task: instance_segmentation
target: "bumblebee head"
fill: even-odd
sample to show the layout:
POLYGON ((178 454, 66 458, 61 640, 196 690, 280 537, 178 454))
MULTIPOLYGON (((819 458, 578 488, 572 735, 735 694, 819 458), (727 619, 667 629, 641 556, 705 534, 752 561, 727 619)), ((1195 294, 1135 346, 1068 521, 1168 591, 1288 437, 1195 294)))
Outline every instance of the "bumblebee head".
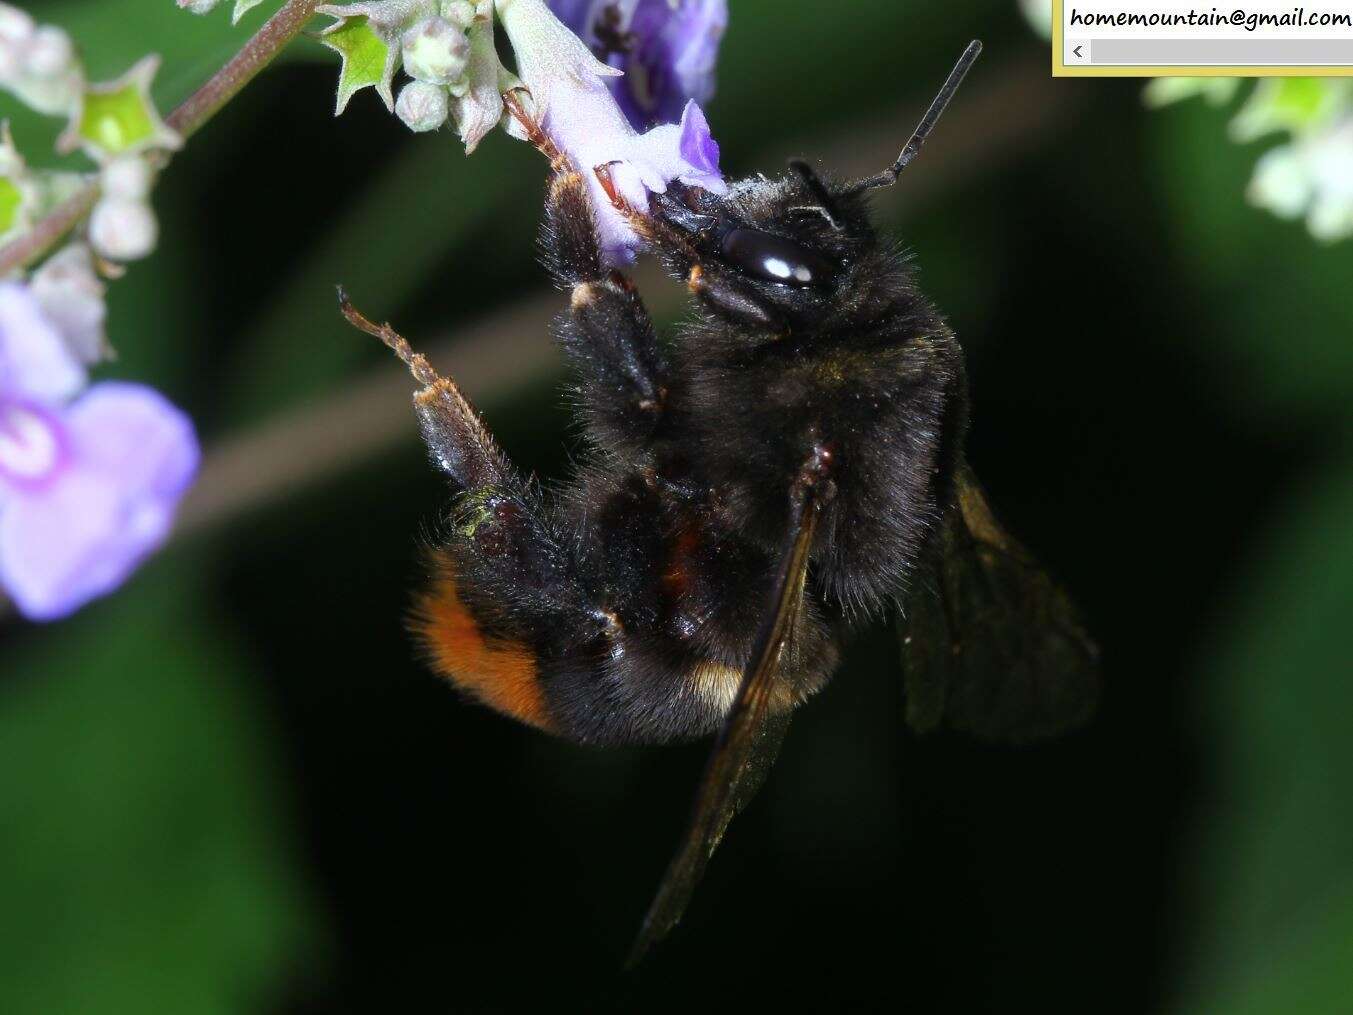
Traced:
POLYGON ((822 178, 806 163, 794 162, 786 175, 772 180, 761 175, 735 182, 726 195, 715 195, 702 189, 675 184, 651 201, 653 245, 672 274, 685 279, 692 293, 716 316, 769 336, 806 331, 820 326, 841 304, 842 294, 852 288, 861 269, 867 267, 879 244, 861 195, 847 195, 822 178))
POLYGON ((652 198, 648 213, 638 225, 674 275, 685 278, 692 292, 717 316, 771 338, 828 326, 833 315, 849 314, 858 319, 859 311, 870 304, 887 305, 891 289, 910 287, 899 272, 895 252, 881 247, 868 215, 867 193, 892 184, 915 157, 982 48, 976 40, 968 46, 893 165, 876 176, 841 184, 821 175, 805 161, 792 161, 787 174, 774 180, 760 175, 736 181, 723 196, 677 182, 652 198))

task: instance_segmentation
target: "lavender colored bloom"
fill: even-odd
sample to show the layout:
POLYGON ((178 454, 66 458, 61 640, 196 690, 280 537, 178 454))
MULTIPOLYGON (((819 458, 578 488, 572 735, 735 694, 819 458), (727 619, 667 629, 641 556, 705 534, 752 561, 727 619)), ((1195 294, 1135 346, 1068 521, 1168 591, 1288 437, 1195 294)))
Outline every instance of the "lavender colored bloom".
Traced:
POLYGON ((537 0, 499 0, 499 12, 513 45, 520 76, 529 91, 533 113, 554 143, 584 174, 589 183, 602 246, 609 261, 618 264, 631 261, 641 242, 624 217, 615 211, 593 170, 607 166, 614 189, 632 208, 647 210, 649 194, 664 192, 672 179, 722 194, 728 189, 718 168, 718 150, 703 114, 695 102, 687 103, 680 125, 669 122, 639 134, 622 112, 604 80, 619 73, 600 61, 537 0))
POLYGON ((84 379, 83 368, 27 287, 17 283, 0 284, 0 583, 25 615, 36 620, 58 620, 119 586, 168 535, 177 504, 196 474, 200 453, 191 421, 153 389, 133 384, 103 381, 75 396, 84 379))
POLYGON ((717 56, 728 19, 727 0, 550 0, 554 12, 606 63, 625 72, 625 77, 608 83, 632 125, 641 130, 655 124, 677 121, 689 100, 705 105, 714 94, 717 56))
POLYGON ((705 113, 693 98, 687 104, 682 114, 680 125, 679 155, 698 172, 723 179, 720 169, 720 147, 712 136, 705 113))

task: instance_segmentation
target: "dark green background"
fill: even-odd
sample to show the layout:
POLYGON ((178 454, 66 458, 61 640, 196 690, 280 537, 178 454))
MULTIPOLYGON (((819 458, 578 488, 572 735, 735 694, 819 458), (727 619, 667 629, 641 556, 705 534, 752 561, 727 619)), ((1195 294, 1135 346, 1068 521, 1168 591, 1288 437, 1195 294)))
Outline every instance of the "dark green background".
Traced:
MULTIPOLYGON (((730 174, 779 169, 760 160, 815 136, 897 146, 969 37, 989 46, 945 125, 887 213, 970 352, 974 401, 972 457, 1006 519, 1074 590, 1103 646, 1108 691, 1096 722, 1058 744, 1014 751, 904 732, 899 674, 888 632, 862 640, 830 689, 799 715, 769 786, 734 827, 680 931, 635 978, 616 972, 682 823, 705 747, 600 753, 554 742, 460 701, 414 661, 400 622, 417 569, 416 536, 440 511, 442 493, 409 429, 398 447, 179 541, 117 596, 58 626, 0 625, 0 1009, 6 1012, 560 1010, 838 1009, 1283 1012, 1338 1011, 1353 989, 1353 622, 1353 305, 1353 242, 1329 248, 1242 202, 1258 146, 1229 144, 1223 114, 1198 102, 1148 114, 1135 81, 1042 81, 1046 51, 1009 0, 940 5, 871 0, 832 5, 734 0, 718 98, 708 110, 730 174), (965 96, 987 92, 1045 125, 1025 138, 962 116, 965 96)), ((150 379, 193 412, 209 447, 298 407, 333 401, 387 359, 337 320, 330 285, 339 281, 414 337, 451 334, 542 290, 532 237, 545 167, 528 148, 497 135, 468 161, 449 135, 413 137, 366 92, 332 120, 336 60, 305 39, 176 158, 155 195, 164 230, 158 253, 111 290, 112 375, 150 379)), ((163 0, 69 0, 29 6, 74 31, 97 76, 113 76, 148 49, 165 55, 157 95, 167 109, 224 60, 277 3, 271 0, 232 30, 225 11, 197 20, 163 0)), ((513 456, 547 476, 562 475, 575 440, 552 380, 483 406, 513 456)), ((51 137, 32 117, 15 117, 19 144, 31 156, 51 137)))

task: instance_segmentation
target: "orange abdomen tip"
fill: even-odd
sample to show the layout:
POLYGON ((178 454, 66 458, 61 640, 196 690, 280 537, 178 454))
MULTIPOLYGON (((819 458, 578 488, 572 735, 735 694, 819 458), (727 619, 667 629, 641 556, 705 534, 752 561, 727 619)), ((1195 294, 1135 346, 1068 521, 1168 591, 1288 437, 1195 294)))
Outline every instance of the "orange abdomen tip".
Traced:
POLYGON ((458 687, 488 707, 542 730, 553 731, 554 725, 545 703, 543 689, 538 678, 535 653, 525 644, 486 635, 460 597, 452 564, 446 557, 439 555, 437 575, 430 589, 419 598, 411 627, 427 649, 434 669, 458 687))

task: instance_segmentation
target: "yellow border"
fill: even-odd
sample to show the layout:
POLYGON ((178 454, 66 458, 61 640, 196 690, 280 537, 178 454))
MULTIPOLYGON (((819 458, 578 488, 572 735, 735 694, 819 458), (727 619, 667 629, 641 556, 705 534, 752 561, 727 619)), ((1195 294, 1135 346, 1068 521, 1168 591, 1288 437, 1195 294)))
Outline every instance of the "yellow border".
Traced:
POLYGON ((1224 66, 1210 67, 1188 66, 1116 66, 1066 65, 1063 56, 1063 12, 1065 0, 1052 0, 1052 27, 1051 64, 1053 77, 1277 77, 1332 77, 1353 76, 1353 66, 1224 66))

